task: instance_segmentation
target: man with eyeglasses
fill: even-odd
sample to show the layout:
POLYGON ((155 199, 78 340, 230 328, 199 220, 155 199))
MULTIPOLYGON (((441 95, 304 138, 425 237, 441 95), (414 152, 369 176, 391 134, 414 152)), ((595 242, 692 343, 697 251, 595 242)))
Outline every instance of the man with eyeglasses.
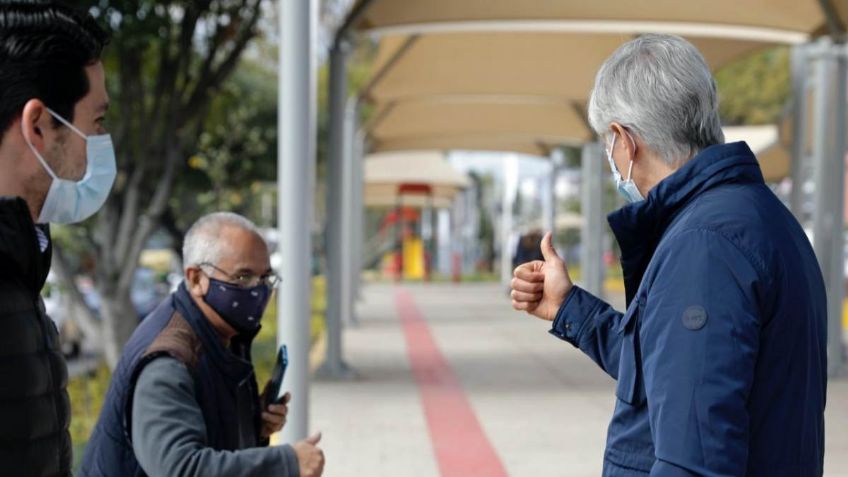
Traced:
POLYGON ((250 354, 251 342, 260 329, 260 319, 279 279, 272 271, 267 245, 254 224, 242 216, 230 213, 213 213, 199 219, 186 234, 183 250, 185 279, 178 289, 142 322, 128 342, 114 375, 97 425, 87 448, 80 472, 82 476, 118 475, 185 476, 321 476, 325 458, 317 445, 320 434, 290 446, 268 447, 270 435, 284 426, 287 410, 288 394, 282 404, 262 406, 250 354))

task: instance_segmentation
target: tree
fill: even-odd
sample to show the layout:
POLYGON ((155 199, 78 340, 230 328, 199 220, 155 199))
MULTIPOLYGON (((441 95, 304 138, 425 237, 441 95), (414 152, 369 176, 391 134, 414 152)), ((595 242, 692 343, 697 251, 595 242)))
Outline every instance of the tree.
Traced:
MULTIPOLYGON (((198 0, 194 1, 100 0, 91 9, 92 14, 113 31, 113 37, 104 59, 112 104, 109 125, 118 153, 118 176, 111 196, 96 218, 81 227, 82 233, 76 234, 86 249, 94 251, 96 286, 101 297, 100 324, 90 316, 80 318, 84 329, 98 332, 108 366, 114 369, 124 344, 138 323, 130 298, 130 289, 139 258, 146 242, 159 225, 168 207, 177 174, 184 170, 197 147, 196 143, 213 96, 233 72, 246 48, 257 33, 257 23, 262 10, 262 0, 198 0)), ((58 246, 55 258, 57 271, 68 284, 72 282, 62 249, 58 246)), ((89 6, 91 2, 75 2, 82 6, 89 6)))
POLYGON ((784 46, 766 49, 726 65, 715 74, 720 98, 720 112, 723 122, 729 125, 756 124, 773 124, 780 118, 790 94, 790 59, 789 48, 784 46))
POLYGON ((272 225, 273 219, 263 215, 262 196, 269 196, 272 206, 276 203, 276 188, 272 182, 276 175, 277 125, 277 105, 276 74, 258 61, 245 59, 215 96, 204 119, 194 148, 187 160, 187 166, 179 171, 168 206, 160 223, 170 235, 176 252, 181 250, 183 235, 188 226, 201 215, 218 210, 228 210, 245 215, 261 225, 272 225))

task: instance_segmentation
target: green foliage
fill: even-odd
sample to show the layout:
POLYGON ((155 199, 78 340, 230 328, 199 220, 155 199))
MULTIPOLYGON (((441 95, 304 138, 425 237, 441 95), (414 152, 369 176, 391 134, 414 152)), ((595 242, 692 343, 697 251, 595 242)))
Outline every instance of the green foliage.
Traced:
POLYGON ((774 47, 756 53, 728 65, 717 72, 716 77, 720 98, 720 111, 723 122, 729 125, 769 124, 777 122, 790 95, 791 89, 790 66, 790 56, 788 47, 774 47))
MULTIPOLYGON (((257 27, 263 0, 212 0, 204 1, 168 0, 97 0, 69 2, 91 12, 97 21, 111 31, 111 42, 104 51, 103 61, 111 104, 106 123, 116 145, 118 173, 111 194, 93 221, 83 225, 67 240, 57 240, 57 253, 65 245, 78 246, 77 254, 90 253, 87 261, 72 257, 67 263, 88 263, 101 298, 100 323, 91 325, 102 329, 103 348, 108 364, 114 366, 135 325, 133 313, 129 310, 130 290, 140 257, 150 237, 163 225, 174 232, 176 222, 170 202, 177 184, 181 187, 192 182, 184 176, 190 159, 205 150, 225 147, 213 139, 200 136, 208 117, 215 115, 222 102, 236 94, 232 89, 218 96, 228 82, 248 47, 260 32, 257 27)), ((266 138, 245 133, 234 150, 251 154, 260 154, 266 138)), ((192 196, 173 210, 190 212, 195 201, 192 196)), ((68 270, 63 280, 71 287, 78 269, 68 270)), ((236 121, 252 114, 231 106, 236 121)), ((219 176, 231 172, 222 167, 215 170, 219 176)), ((218 165, 222 158, 216 157, 208 162, 218 165)), ((224 125, 234 128, 233 122, 224 125)))
POLYGON ((74 459, 75 467, 79 465, 87 442, 99 416, 106 393, 110 382, 111 374, 108 367, 104 363, 93 372, 69 379, 67 390, 70 396, 72 415, 70 425, 70 433, 74 448, 74 459))
MULTIPOLYGON (((276 357, 277 323, 275 319, 277 315, 277 301, 275 296, 269 304, 264 316, 262 329, 254 342, 252 352, 257 381, 261 389, 270 377, 276 357)), ((325 325, 324 314, 326 310, 326 279, 322 276, 315 276, 312 282, 312 314, 310 320, 310 340, 313 345, 325 331, 325 325)))
POLYGON ((252 61, 243 61, 230 80, 224 83, 212 102, 185 168, 181 170, 176 180, 174 193, 169 202, 169 206, 176 223, 177 230, 185 230, 197 217, 215 210, 233 211, 247 216, 261 224, 261 196, 269 193, 272 203, 276 205, 276 193, 277 117, 276 73, 252 61))
MULTIPOLYGON (((175 192, 169 203, 170 219, 174 221, 174 232, 185 230, 195 218, 215 210, 228 210, 243 214, 260 224, 264 223, 261 202, 264 195, 269 196, 272 209, 276 210, 277 148, 277 71, 267 66, 276 62, 276 51, 260 38, 255 43, 258 58, 243 59, 230 79, 225 82, 213 98, 196 141, 186 150, 188 167, 180 171, 175 181, 175 192)), ((319 68, 317 80, 317 136, 318 181, 324 181, 329 142, 328 63, 319 68)), ((349 91, 352 96, 362 89, 370 78, 374 47, 369 41, 357 41, 351 53, 348 68, 349 91)), ((371 114, 371 105, 362 103, 359 122, 364 123, 371 114)))

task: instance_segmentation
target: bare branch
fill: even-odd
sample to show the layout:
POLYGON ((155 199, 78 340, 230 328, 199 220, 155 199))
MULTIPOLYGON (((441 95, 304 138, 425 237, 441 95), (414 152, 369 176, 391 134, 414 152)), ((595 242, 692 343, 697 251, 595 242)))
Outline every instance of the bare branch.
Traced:
POLYGON ((116 258, 116 262, 120 263, 125 255, 129 247, 132 230, 137 218, 141 183, 144 175, 143 168, 139 167, 134 172, 125 189, 124 196, 124 202, 117 234, 114 241, 114 254, 116 258))
MULTIPOLYGON (((224 37, 224 30, 221 24, 217 22, 215 24, 215 30, 212 35, 211 35, 207 53, 199 70, 198 79, 198 83, 209 75, 219 48, 224 37)), ((188 86, 192 79, 191 71, 187 64, 186 66, 184 80, 184 93, 188 90, 188 86)), ((180 96, 181 102, 184 102, 182 93, 180 96)))
MULTIPOLYGON (((174 61, 171 54, 171 46, 173 42, 173 24, 168 21, 167 32, 159 42, 158 49, 159 63, 155 85, 153 89, 153 103, 151 108, 147 117, 147 123, 151 125, 155 124, 167 92, 166 86, 174 82, 169 78, 172 76, 169 72, 174 69, 173 65, 174 61)), ((190 12, 184 12, 184 22, 189 13, 190 12)))
MULTIPOLYGON (((122 85, 117 99, 119 104, 119 109, 125 118, 130 118, 133 110, 132 94, 127 89, 127 85, 122 85)), ((117 144, 125 145, 132 142, 134 129, 133 124, 129 121, 120 121, 118 129, 116 133, 117 144)), ((124 58, 129 56, 123 41, 116 41, 115 46, 119 58, 124 58)), ((125 169, 129 162, 125 156, 118 156, 118 162, 117 166, 119 170, 125 169)), ((124 62, 121 61, 119 67, 121 71, 121 77, 126 74, 124 62)))
POLYGON ((232 48, 224 60, 220 63, 216 69, 212 70, 206 75, 200 78, 185 107, 183 117, 188 118, 194 117, 197 111, 202 109, 204 103, 209 101, 209 92, 218 88, 224 79, 233 71, 250 40, 254 38, 256 34, 255 28, 261 12, 261 0, 256 0, 251 2, 251 15, 234 40, 232 48))
POLYGON ((185 70, 191 62, 192 42, 199 18, 210 9, 211 0, 188 2, 179 29, 179 34, 174 57, 170 53, 171 42, 170 37, 162 41, 160 52, 165 54, 160 66, 156 89, 156 99, 150 115, 149 124, 161 124, 159 117, 163 104, 173 104, 178 91, 177 85, 181 72, 185 70), (164 61, 164 57, 168 57, 168 62, 164 61))
POLYGON ((182 249, 184 241, 185 230, 184 230, 178 226, 176 217, 172 207, 168 206, 164 212, 160 220, 160 223, 165 230, 170 235, 172 242, 172 249, 177 256, 182 257, 182 249))
POLYGON ((180 43, 180 50, 181 56, 178 63, 178 73, 185 79, 190 66, 193 52, 192 43, 198 23, 203 16, 210 11, 212 4, 211 0, 205 0, 192 2, 194 9, 193 16, 190 24, 184 23, 182 28, 183 32, 180 43))
POLYGON ((118 282, 119 289, 127 289, 131 284, 136 264, 147 240, 157 226, 159 218, 165 210, 172 189, 176 168, 180 155, 180 146, 176 144, 169 148, 166 154, 165 172, 159 182, 150 204, 144 213, 138 218, 138 225, 132 238, 131 246, 123 258, 120 276, 118 282))

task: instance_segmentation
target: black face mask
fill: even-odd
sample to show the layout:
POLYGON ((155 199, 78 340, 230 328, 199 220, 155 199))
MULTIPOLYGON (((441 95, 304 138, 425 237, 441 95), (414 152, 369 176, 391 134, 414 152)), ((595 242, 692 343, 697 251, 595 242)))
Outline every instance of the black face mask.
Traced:
POLYGON ((215 279, 209 277, 210 285, 203 300, 241 335, 252 337, 256 335, 261 327, 261 319, 271 295, 271 289, 268 285, 262 284, 247 289, 215 279))

